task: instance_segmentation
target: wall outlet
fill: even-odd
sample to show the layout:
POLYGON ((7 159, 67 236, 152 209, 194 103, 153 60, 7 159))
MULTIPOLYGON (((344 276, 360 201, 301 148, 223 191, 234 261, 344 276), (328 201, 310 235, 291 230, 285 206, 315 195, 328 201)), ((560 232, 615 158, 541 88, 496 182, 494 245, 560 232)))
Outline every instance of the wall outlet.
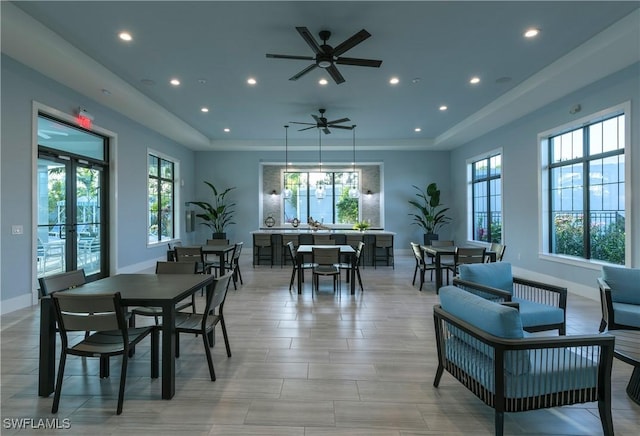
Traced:
POLYGON ((12 225, 12 235, 21 235, 24 233, 23 226, 24 225, 12 225))

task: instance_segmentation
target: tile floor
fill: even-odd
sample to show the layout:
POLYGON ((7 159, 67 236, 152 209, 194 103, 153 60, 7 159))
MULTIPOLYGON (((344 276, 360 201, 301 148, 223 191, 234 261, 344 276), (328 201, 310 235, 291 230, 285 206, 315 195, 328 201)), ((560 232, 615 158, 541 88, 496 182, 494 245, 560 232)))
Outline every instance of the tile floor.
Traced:
MULTIPOLYGON (((120 359, 114 359, 110 379, 99 380, 96 360, 69 357, 59 413, 59 425, 69 424, 68 430, 10 429, 10 418, 54 418, 50 411, 52 398, 37 397, 38 308, 24 309, 1 317, 1 388, 2 434, 189 435, 298 435, 313 436, 368 435, 493 435, 493 412, 446 373, 438 390, 432 384, 437 364, 432 313, 432 306, 438 302, 431 283, 426 283, 422 293, 412 286, 413 258, 397 256, 395 270, 385 267, 362 269, 365 292, 350 296, 344 282, 341 296, 333 295, 331 280, 322 281, 320 293, 312 295, 310 276, 302 296, 288 290, 290 267, 251 267, 250 255, 241 261, 244 284, 236 291, 230 288, 225 309, 233 356, 227 359, 219 330, 213 356, 218 380, 210 382, 201 339, 186 335, 181 341, 181 356, 177 363, 176 395, 171 401, 160 400, 160 381, 149 379, 148 347, 140 347, 129 368, 123 415, 115 415, 120 359)), ((505 435, 592 435, 602 434, 596 403, 581 405, 505 415, 505 435)), ((624 389, 633 368, 615 359, 613 369, 613 413, 616 435, 639 435, 640 407, 628 399, 624 389)), ((598 302, 569 295, 568 334, 596 333, 600 318, 598 302)))

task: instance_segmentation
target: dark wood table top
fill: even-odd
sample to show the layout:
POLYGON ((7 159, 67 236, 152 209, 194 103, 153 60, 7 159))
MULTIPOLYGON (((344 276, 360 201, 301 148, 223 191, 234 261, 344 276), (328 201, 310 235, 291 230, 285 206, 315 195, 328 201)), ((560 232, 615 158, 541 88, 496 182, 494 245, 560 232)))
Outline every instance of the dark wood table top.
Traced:
POLYGON ((213 279, 213 275, 199 274, 119 274, 84 284, 76 288, 62 292, 73 293, 95 293, 120 292, 123 304, 130 305, 153 306, 160 302, 173 301, 180 301, 210 283, 213 279))
POLYGON ((640 366, 640 330, 611 330, 606 333, 616 337, 615 338, 614 355, 621 360, 636 367, 640 366))

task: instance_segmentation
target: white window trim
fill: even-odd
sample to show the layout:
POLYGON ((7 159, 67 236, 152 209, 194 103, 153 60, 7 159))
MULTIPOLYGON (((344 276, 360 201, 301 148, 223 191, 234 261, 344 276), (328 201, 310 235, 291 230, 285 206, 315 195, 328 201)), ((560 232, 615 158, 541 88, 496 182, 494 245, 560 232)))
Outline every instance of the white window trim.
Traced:
POLYGON ((504 171, 505 169, 503 147, 500 147, 466 159, 467 195, 466 209, 467 225, 467 229, 466 233, 467 243, 472 244, 477 244, 489 246, 492 244, 479 241, 473 240, 473 218, 472 214, 473 208, 472 168, 472 164, 480 160, 489 158, 493 156, 500 155, 501 157, 501 171, 500 175, 501 187, 501 194, 500 199, 502 218, 502 227, 501 236, 502 244, 506 246, 505 229, 504 204, 504 171))
POLYGON ((147 244, 147 248, 153 248, 180 240, 181 238, 182 218, 182 204, 180 198, 180 160, 174 157, 148 147, 145 157, 145 172, 147 199, 147 203, 145 206, 147 210, 146 217, 146 223, 145 227, 147 227, 149 220, 148 200, 149 196, 149 176, 148 161, 149 155, 153 155, 168 161, 171 161, 174 165, 174 178, 173 182, 174 196, 174 234, 172 240, 160 241, 150 243, 148 232, 146 236, 147 244))
POLYGON ((539 250, 538 259, 576 266, 599 271, 603 265, 612 265, 603 261, 588 259, 583 259, 571 256, 549 253, 549 242, 546 236, 549 231, 549 223, 547 219, 549 213, 548 206, 549 195, 548 176, 549 167, 548 144, 548 138, 566 131, 572 130, 585 124, 590 124, 618 113, 623 113, 625 117, 625 140, 624 149, 625 173, 625 266, 632 265, 632 225, 633 220, 631 203, 632 195, 632 165, 631 132, 632 117, 630 100, 618 105, 610 107, 595 113, 542 132, 537 135, 537 141, 539 149, 538 158, 538 194, 538 209, 539 227, 538 232, 539 250))

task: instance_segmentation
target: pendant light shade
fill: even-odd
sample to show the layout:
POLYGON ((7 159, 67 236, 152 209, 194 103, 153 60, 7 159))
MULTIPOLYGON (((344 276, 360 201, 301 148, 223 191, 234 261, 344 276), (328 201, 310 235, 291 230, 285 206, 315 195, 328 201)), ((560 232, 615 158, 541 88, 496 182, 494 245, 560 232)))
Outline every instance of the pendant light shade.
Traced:
POLYGON ((356 164, 355 131, 356 125, 352 125, 353 139, 353 164, 351 180, 352 178, 352 184, 349 190, 349 198, 359 198, 358 177, 356 170, 356 164))
POLYGON ((284 177, 284 187, 281 193, 282 198, 287 199, 291 198, 292 194, 292 190, 289 188, 288 179, 288 174, 287 170, 289 162, 288 161, 288 130, 289 126, 285 125, 285 159, 284 166, 285 164, 284 177))

